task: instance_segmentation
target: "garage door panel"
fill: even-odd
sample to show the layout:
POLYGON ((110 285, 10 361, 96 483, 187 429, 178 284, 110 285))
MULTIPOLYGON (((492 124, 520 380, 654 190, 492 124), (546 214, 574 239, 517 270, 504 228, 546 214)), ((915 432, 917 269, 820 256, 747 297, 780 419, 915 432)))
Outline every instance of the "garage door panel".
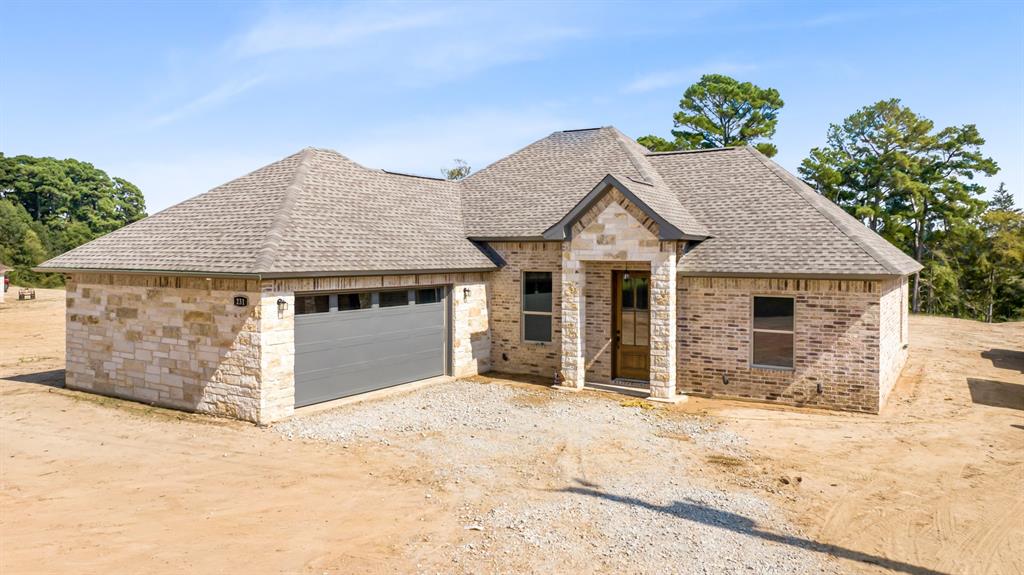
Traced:
POLYGON ((297 315, 295 319, 295 373, 296 407, 361 393, 444 374, 446 354, 445 314, 447 305, 443 302, 340 311, 333 308, 328 312, 297 315))

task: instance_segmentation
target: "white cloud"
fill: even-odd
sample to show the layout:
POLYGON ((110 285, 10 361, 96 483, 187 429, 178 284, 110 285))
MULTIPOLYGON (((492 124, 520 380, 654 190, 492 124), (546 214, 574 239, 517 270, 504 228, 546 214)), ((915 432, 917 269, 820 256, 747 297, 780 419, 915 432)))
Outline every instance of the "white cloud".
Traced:
POLYGON ((341 46, 384 34, 426 28, 433 28, 445 23, 450 15, 441 10, 413 13, 396 14, 394 10, 364 9, 357 10, 350 9, 336 10, 318 10, 269 14, 243 33, 228 42, 229 50, 237 57, 260 56, 284 51, 301 50, 341 46))
POLYGON ((622 91, 626 93, 644 93, 670 87, 683 88, 697 81, 701 75, 712 73, 725 74, 736 74, 757 70, 757 65, 728 62, 716 62, 701 66, 652 72, 638 77, 625 86, 622 91))
POLYGON ((261 75, 242 79, 230 80, 219 85, 210 91, 183 104, 171 110, 158 115, 151 119, 149 123, 150 127, 158 127, 173 123, 177 121, 223 103, 265 82, 267 77, 261 75))

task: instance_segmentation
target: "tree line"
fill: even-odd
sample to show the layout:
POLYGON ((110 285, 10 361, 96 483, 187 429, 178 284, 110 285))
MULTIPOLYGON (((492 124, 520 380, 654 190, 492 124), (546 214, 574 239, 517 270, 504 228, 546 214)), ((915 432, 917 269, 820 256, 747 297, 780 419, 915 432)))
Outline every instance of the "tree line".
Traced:
POLYGON ((60 160, 50 157, 36 157, 24 155, 9 157, 0 153, 0 261, 8 267, 12 283, 29 286, 52 287, 61 285, 63 280, 59 274, 38 274, 31 269, 42 262, 128 224, 145 217, 145 200, 139 188, 127 180, 109 175, 91 164, 73 159, 60 160))
MULTIPOLYGON (((996 174, 999 166, 982 152, 985 141, 974 124, 939 128, 895 98, 867 105, 827 128, 824 144, 809 151, 797 170, 806 183, 924 265, 924 269, 912 279, 912 311, 991 321, 1024 319, 1024 215, 1002 183, 988 202, 980 198, 987 190, 975 179, 996 174)), ((79 160, 24 156, 6 157, 0 152, 0 262, 11 268, 12 282, 22 285, 54 286, 62 282, 60 275, 32 273, 32 266, 146 216, 143 193, 133 184, 79 160)), ((751 145, 769 157, 778 152, 772 141, 784 103, 777 90, 739 81, 725 75, 709 74, 685 90, 674 118, 670 139, 648 134, 637 141, 653 151, 751 145)), ((472 170, 459 159, 442 173, 447 179, 462 179, 472 170)))
MULTIPOLYGON (((824 145, 811 149, 798 168, 799 175, 812 187, 925 266, 912 280, 912 311, 991 321, 1024 319, 1024 215, 1003 183, 988 202, 979 197, 987 190, 975 178, 997 174, 997 163, 981 151, 985 141, 974 124, 937 128, 932 121, 914 112, 898 99, 888 99, 861 108, 827 129, 824 145)), ((774 136, 783 102, 778 91, 712 73, 686 89, 673 119, 672 140, 648 134, 637 141, 652 151, 662 151, 752 145, 769 157, 778 151, 769 140, 774 136)))

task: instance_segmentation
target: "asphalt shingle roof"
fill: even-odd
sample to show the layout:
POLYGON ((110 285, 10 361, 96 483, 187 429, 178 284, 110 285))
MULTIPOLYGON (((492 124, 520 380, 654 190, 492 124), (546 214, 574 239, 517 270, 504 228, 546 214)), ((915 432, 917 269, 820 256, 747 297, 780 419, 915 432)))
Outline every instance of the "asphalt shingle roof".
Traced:
POLYGON ((326 273, 490 269, 497 267, 473 242, 467 240, 462 224, 459 185, 450 182, 367 169, 333 151, 309 148, 47 261, 40 268, 302 275, 326 273))
POLYGON ((462 181, 464 216, 469 236, 475 238, 540 238, 545 230, 565 216, 607 175, 613 174, 628 185, 628 178, 639 182, 629 189, 673 225, 688 235, 707 236, 704 226, 688 212, 644 155, 645 149, 614 128, 606 128, 557 132, 471 175, 462 181))
POLYGON ((686 273, 829 275, 905 275, 920 270, 920 264, 870 230, 840 208, 754 149, 746 147, 676 153, 649 154, 648 158, 675 190, 684 205, 709 228, 712 237, 700 243, 682 258, 680 269, 686 273))
POLYGON ((688 237, 707 238, 682 257, 681 271, 696 274, 899 275, 920 270, 920 265, 751 147, 675 153, 652 154, 614 128, 556 132, 456 183, 368 169, 331 150, 308 148, 50 260, 38 267, 56 270, 80 269, 296 276, 330 274, 495 269, 487 248, 474 239, 541 239, 544 232, 568 215, 607 176, 611 175, 657 215, 688 237))

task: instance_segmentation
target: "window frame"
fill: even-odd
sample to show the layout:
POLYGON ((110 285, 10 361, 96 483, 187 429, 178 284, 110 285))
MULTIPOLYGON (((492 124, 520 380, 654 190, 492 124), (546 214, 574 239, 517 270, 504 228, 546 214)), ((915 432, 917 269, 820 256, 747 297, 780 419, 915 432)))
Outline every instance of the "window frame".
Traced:
POLYGON ((779 371, 795 371, 796 367, 796 334, 798 316, 795 296, 770 294, 752 294, 750 298, 750 310, 749 314, 750 328, 748 361, 750 368, 779 371), (754 336, 755 332, 785 334, 789 334, 793 340, 791 366, 784 366, 754 363, 754 354, 755 340, 754 336), (793 301, 792 330, 779 330, 756 328, 755 324, 756 298, 765 298, 788 299, 793 301))
POLYGON ((548 345, 553 344, 555 295, 554 272, 543 270, 521 270, 520 275, 520 336, 523 343, 542 345, 548 345), (547 312, 529 311, 525 310, 526 284, 525 277, 527 273, 545 273, 549 275, 551 280, 551 311, 547 312), (548 334, 549 340, 532 340, 526 338, 526 315, 542 316, 546 316, 551 318, 550 324, 551 328, 548 334))

